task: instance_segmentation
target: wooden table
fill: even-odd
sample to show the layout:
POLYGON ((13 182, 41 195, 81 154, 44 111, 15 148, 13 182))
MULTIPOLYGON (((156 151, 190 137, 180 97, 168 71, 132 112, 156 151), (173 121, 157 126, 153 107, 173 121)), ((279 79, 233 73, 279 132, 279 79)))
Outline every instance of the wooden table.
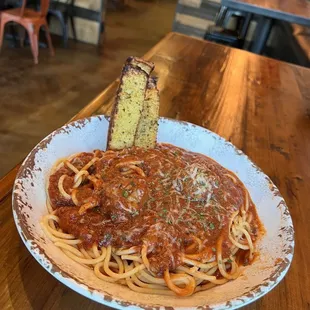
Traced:
POLYGON ((255 53, 261 54, 270 33, 273 21, 275 19, 298 24, 310 27, 310 0, 221 0, 221 4, 227 8, 259 15, 258 23, 254 37, 254 43, 251 48, 251 51, 255 53))
MULTIPOLYGON (((269 59, 247 52, 191 38, 171 32, 145 55, 145 59, 151 60, 156 63, 155 73, 159 76, 159 85, 161 93, 160 115, 188 121, 206 127, 222 136, 244 151, 274 182, 278 186, 288 205, 295 225, 296 248, 292 265, 285 279, 267 295, 246 308, 270 310, 285 309, 306 309, 310 301, 310 279, 309 268, 310 246, 309 204, 310 184, 310 70, 308 69, 269 59)), ((77 294, 57 281, 42 268, 28 252, 19 237, 13 221, 11 209, 11 189, 18 167, 12 170, 0 183, 0 222, 1 226, 0 253, 0 309, 100 309, 105 308, 77 294)), ((109 114, 118 82, 116 80, 92 102, 72 119, 77 119, 95 114, 109 114)))

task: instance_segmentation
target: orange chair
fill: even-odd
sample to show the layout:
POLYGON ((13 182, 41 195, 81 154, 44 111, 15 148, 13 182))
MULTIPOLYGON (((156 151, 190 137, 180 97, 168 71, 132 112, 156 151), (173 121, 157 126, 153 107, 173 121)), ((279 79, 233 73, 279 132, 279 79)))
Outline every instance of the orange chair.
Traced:
MULTIPOLYGON (((35 64, 39 63, 38 62, 38 58, 39 50, 38 41, 39 31, 42 25, 44 27, 49 49, 52 56, 54 55, 54 51, 49 31, 47 22, 46 17, 48 11, 49 5, 50 0, 40 0, 40 11, 36 11, 25 7, 27 0, 23 0, 22 7, 20 8, 16 8, 3 11, 0 12, 0 50, 3 42, 4 31, 5 25, 9 22, 13 22, 17 23, 21 25, 27 30, 29 37, 32 52, 35 64)), ((21 38, 21 45, 23 45, 23 38, 21 38)))

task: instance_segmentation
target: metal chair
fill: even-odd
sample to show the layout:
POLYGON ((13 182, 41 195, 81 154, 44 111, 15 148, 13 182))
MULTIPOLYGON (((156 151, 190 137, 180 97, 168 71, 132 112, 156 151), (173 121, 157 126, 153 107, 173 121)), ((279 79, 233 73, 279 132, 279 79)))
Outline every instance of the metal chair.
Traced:
POLYGON ((215 25, 209 27, 204 37, 204 39, 231 46, 239 48, 243 48, 245 38, 252 18, 252 14, 231 10, 226 7, 222 6, 219 11, 215 19, 215 25), (237 18, 237 22, 236 29, 232 30, 227 28, 229 23, 233 17, 237 18))
POLYGON ((62 3, 56 0, 52 0, 49 8, 47 17, 48 23, 50 22, 50 18, 51 16, 55 16, 59 21, 61 25, 62 29, 63 37, 63 46, 67 48, 68 40, 68 21, 70 20, 74 40, 76 40, 76 31, 74 21, 73 12, 74 0, 67 0, 67 2, 66 3, 62 3))
MULTIPOLYGON (((14 47, 18 46, 18 34, 15 27, 14 23, 8 23, 7 28, 8 28, 8 32, 5 34, 5 38, 8 39, 12 40, 14 41, 10 43, 10 47, 14 47)), ((0 0, 0 13, 1 15, 1 11, 18 7, 19 6, 21 6, 22 5, 13 1, 4 0, 0 0)))
MULTIPOLYGON (((39 31, 42 26, 45 30, 45 33, 51 55, 54 55, 54 51, 51 39, 47 22, 46 17, 49 5, 49 0, 40 0, 40 10, 26 8, 26 4, 27 0, 23 0, 21 8, 15 8, 7 10, 1 12, 0 17, 0 48, 1 50, 3 40, 5 24, 12 22, 14 22, 24 27, 22 28, 27 30, 30 42, 32 52, 35 64, 39 63, 38 62, 39 47, 38 40, 39 31)), ((24 38, 23 34, 20 39, 22 44, 23 46, 24 38)))

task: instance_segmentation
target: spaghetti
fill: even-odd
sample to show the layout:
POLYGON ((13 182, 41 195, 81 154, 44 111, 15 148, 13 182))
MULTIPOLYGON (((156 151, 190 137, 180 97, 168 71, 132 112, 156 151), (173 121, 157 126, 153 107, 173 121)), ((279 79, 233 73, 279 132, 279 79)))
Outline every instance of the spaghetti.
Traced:
POLYGON ((70 258, 80 264, 92 268, 95 275, 104 281, 122 284, 137 292, 157 294, 187 296, 237 278, 241 272, 241 266, 248 264, 253 260, 255 253, 255 242, 260 234, 260 224, 255 208, 246 189, 236 176, 208 157, 187 151, 168 144, 158 144, 155 149, 130 148, 119 151, 95 151, 91 153, 79 153, 57 163, 52 169, 47 189, 48 195, 47 205, 49 213, 42 220, 42 227, 48 238, 70 258))

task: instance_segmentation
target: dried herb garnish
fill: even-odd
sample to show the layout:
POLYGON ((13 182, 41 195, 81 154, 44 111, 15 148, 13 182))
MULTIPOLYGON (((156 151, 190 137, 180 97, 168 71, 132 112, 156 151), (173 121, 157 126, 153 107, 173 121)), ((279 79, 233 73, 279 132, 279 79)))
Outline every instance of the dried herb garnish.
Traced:
POLYGON ((122 195, 123 197, 128 198, 129 194, 130 193, 126 190, 123 190, 122 195))

